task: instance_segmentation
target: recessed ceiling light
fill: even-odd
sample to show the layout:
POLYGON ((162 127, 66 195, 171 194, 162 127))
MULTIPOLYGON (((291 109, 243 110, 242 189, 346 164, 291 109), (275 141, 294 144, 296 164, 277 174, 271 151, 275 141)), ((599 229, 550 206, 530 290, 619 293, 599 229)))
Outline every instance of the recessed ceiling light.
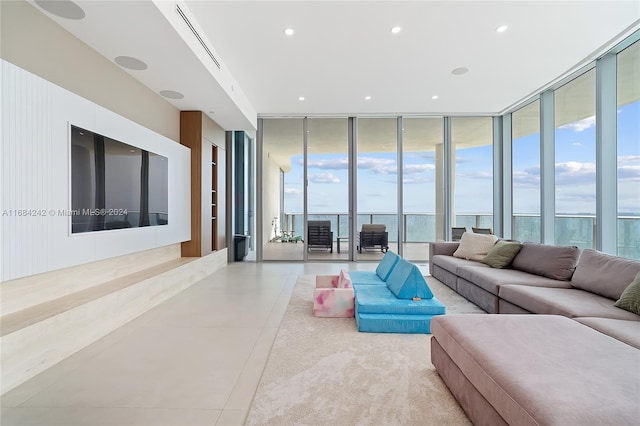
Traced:
POLYGON ((391 28, 391 33, 396 34, 400 32, 401 32, 401 27, 397 26, 395 26, 391 28))
POLYGON ((52 14, 63 18, 75 20, 79 20, 85 18, 85 13, 82 8, 72 1, 68 0, 49 1, 41 0, 36 0, 35 3, 43 9, 52 14))
POLYGON ((452 74, 456 75, 460 75, 465 74, 469 71, 468 68, 464 67, 460 67, 453 70, 452 69, 452 74))
POLYGON ((508 26, 506 25, 502 25, 496 28, 496 32, 501 33, 501 32, 505 32, 508 28, 508 26))
POLYGON ((185 98, 183 94, 179 92, 171 90, 164 90, 159 92, 162 96, 171 99, 180 99, 185 98))
POLYGON ((284 30, 284 33, 288 36, 292 36, 294 34, 294 30, 290 28, 288 28, 284 30))
POLYGON ((434 100, 438 99, 438 95, 433 95, 431 98, 434 100))
POLYGON ((298 99, 300 100, 298 101, 303 101, 306 99, 302 96, 301 95, 298 99))
POLYGON ((124 68, 135 70, 144 70, 148 68, 146 63, 136 58, 127 56, 117 56, 114 60, 117 64, 124 68))
POLYGON ((365 98, 363 99, 367 100, 371 100, 371 96, 365 96, 365 98))

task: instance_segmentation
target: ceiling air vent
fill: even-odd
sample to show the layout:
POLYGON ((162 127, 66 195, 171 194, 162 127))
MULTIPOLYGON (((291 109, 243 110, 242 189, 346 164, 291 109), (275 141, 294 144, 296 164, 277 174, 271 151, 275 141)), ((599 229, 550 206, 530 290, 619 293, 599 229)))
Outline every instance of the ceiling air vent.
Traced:
POLYGON ((219 69, 221 68, 219 61, 216 58, 196 30, 180 7, 176 6, 177 11, 187 25, 200 43, 205 50, 208 55, 219 69))

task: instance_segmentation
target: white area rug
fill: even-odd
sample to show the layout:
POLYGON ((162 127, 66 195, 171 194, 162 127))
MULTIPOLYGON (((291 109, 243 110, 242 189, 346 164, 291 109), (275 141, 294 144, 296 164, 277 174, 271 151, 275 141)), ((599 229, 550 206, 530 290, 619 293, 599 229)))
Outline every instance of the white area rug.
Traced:
MULTIPOLYGON (((315 276, 300 276, 294 289, 247 419, 246 425, 470 425, 471 423, 439 377, 430 361, 430 335, 371 333, 358 333, 354 318, 316 318, 312 316, 312 298, 315 276)), ((437 298, 446 305, 448 314, 484 312, 433 278, 427 277, 429 284, 437 298)))

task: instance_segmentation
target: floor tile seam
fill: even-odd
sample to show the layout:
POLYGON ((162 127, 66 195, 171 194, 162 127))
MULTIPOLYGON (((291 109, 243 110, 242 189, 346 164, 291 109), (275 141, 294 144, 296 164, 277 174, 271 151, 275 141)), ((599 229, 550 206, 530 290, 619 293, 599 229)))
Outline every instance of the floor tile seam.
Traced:
POLYGON ((201 325, 197 326, 191 325, 186 325, 182 326, 178 325, 170 325, 164 324, 150 325, 144 324, 146 325, 136 325, 135 328, 146 329, 155 329, 159 328, 168 329, 182 329, 180 330, 189 329, 214 329, 247 330, 253 330, 257 329, 261 330, 264 328, 269 328, 264 325, 254 326, 233 326, 221 325, 217 326, 213 325, 201 325))
MULTIPOLYGON (((258 336, 252 347, 248 357, 241 368, 240 373, 234 382, 230 392, 225 401, 223 405, 223 410, 227 409, 231 411, 243 411, 236 409, 226 408, 229 403, 234 392, 240 381, 242 374, 246 371, 249 364, 261 338, 268 328, 274 328, 272 327, 265 327, 267 326, 261 328, 260 334, 258 336)), ((264 367, 268 361, 268 357, 271 355, 271 351, 273 346, 273 341, 269 348, 269 353, 265 362, 265 364, 262 368, 258 382, 259 383, 261 379, 264 372, 264 367)), ((257 388, 253 390, 253 394, 249 408, 250 408, 256 393, 257 388)), ((278 328, 279 331, 279 325, 278 328)))
MULTIPOLYGON (((183 411, 187 410, 192 411, 199 411, 222 412, 224 408, 213 408, 191 407, 165 407, 167 406, 159 407, 138 406, 102 405, 83 405, 79 406, 57 405, 35 405, 31 406, 3 407, 5 409, 18 409, 22 410, 39 409, 62 409, 66 410, 77 409, 83 409, 87 410, 96 409, 111 409, 134 410, 152 410, 175 411, 183 411)), ((243 410, 235 410, 239 412, 243 410)))
MULTIPOLYGON (((266 368, 272 355, 273 346, 281 329, 282 318, 279 323, 273 339, 270 344, 268 354, 261 372, 258 378, 256 386, 253 391, 253 395, 249 404, 246 412, 245 421, 255 401, 256 394, 262 380, 266 368)), ((265 327, 262 332, 265 333, 267 328, 274 328, 272 327, 265 327)), ((225 403, 225 408, 228 401, 228 399, 225 403)), ((235 389, 235 383, 234 386, 235 389)))
MULTIPOLYGON (((264 370, 272 353, 273 346, 275 342, 277 334, 279 333, 282 322, 282 317, 278 324, 276 332, 273 339, 270 343, 268 353, 262 370, 258 378, 256 387, 253 391, 253 395, 249 404, 247 411, 247 415, 254 401, 257 390, 264 374, 264 370)), ((267 329, 271 329, 275 327, 267 327, 266 324, 261 329, 261 331, 252 348, 249 356, 246 360, 242 368, 242 372, 244 372, 252 358, 260 340, 267 331, 267 329)), ((224 405, 225 409, 231 398, 231 396, 235 390, 241 375, 236 379, 231 392, 226 400, 224 405)), ((274 302, 269 314, 269 318, 271 316, 276 308, 277 302, 274 302)), ((293 286, 289 292, 289 300, 287 300, 287 305, 289 304, 293 288, 293 286)), ((286 282, 283 286, 281 293, 285 292, 286 282)), ((243 410, 231 409, 229 408, 230 411, 241 411, 243 410)), ((298 275, 295 276, 297 280, 298 275)))

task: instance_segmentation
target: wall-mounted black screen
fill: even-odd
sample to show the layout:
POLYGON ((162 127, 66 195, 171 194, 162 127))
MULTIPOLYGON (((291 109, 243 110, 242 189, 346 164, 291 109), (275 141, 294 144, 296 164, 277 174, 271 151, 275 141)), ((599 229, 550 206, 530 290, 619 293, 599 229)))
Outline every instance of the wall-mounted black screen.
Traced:
POLYGON ((72 233, 77 233, 168 224, 168 158, 72 125, 71 131, 71 203, 72 233))

